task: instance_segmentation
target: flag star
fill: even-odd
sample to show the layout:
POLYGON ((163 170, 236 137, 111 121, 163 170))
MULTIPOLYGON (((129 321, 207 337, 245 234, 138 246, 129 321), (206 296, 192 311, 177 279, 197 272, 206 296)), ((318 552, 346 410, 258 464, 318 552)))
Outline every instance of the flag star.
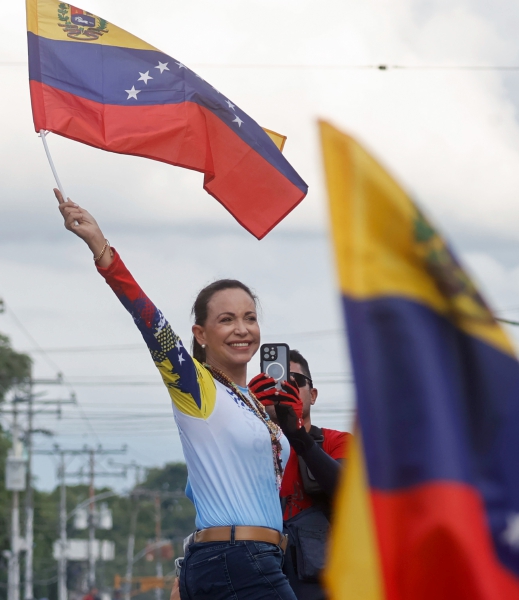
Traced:
POLYGON ((179 67, 179 69, 183 69, 181 68, 187 69, 187 67, 181 63, 180 62, 176 62, 176 63, 179 67))
POLYGON ((131 86, 133 87, 129 90, 125 90, 128 94, 127 100, 131 98, 133 98, 137 100, 137 94, 140 93, 141 90, 136 90, 134 86, 131 86))
POLYGON ((139 72, 139 73, 141 77, 137 80, 140 81, 144 81, 144 82, 147 86, 147 81, 154 78, 149 75, 149 70, 145 73, 143 73, 139 72))
POLYGON ((175 346, 176 346, 177 350, 181 351, 182 347, 183 347, 181 342, 180 339, 178 339, 175 346))
POLYGON ((167 62, 163 63, 159 61, 158 60, 158 64, 155 68, 160 70, 161 75, 162 74, 164 70, 170 70, 167 65, 170 64, 167 62))
POLYGON ((239 127, 241 127, 241 125, 243 122, 243 120, 242 120, 236 115, 234 120, 231 122, 237 122, 239 127))
POLYGON ((234 110, 235 108, 235 106, 231 101, 227 100, 226 101, 230 109, 234 110))
POLYGON ((179 353, 178 358, 180 366, 185 361, 185 357, 184 359, 181 353, 179 353))
POLYGON ((502 534, 502 538, 504 542, 508 544, 513 550, 519 550, 519 513, 508 515, 507 520, 507 526, 505 530, 502 534))

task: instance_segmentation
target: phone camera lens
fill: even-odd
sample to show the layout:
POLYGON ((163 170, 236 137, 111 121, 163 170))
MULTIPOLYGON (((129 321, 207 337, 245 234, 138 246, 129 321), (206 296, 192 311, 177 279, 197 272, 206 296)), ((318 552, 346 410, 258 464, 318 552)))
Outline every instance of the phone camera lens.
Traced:
POLYGON ((284 376, 285 375, 285 371, 283 367, 280 363, 271 363, 267 368, 266 373, 275 380, 277 381, 281 380, 284 376))

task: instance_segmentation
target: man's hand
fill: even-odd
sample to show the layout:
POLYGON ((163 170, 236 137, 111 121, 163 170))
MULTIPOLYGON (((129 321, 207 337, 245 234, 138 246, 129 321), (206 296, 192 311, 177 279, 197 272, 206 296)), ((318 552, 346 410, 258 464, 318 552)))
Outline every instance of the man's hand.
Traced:
POLYGON ((275 392, 277 391, 275 387, 276 381, 271 377, 263 373, 260 373, 251 380, 248 385, 249 389, 260 402, 265 406, 271 406, 278 402, 276 397, 275 399, 275 392))
POLYGON ((249 389, 264 406, 274 406, 279 425, 292 447, 298 455, 305 454, 315 446, 315 442, 305 429, 302 416, 303 410, 303 405, 296 382, 283 381, 279 390, 275 386, 275 380, 265 374, 260 374, 252 379, 249 383, 249 389))
POLYGON ((281 384, 281 390, 275 387, 276 381, 265 374, 259 374, 249 382, 249 389, 264 406, 274 406, 276 411, 280 426, 287 436, 287 431, 293 432, 303 426, 303 417, 302 419, 303 406, 296 383, 286 381, 281 384))
POLYGON ((281 384, 281 390, 276 390, 275 394, 279 401, 274 404, 276 412, 280 425, 285 433, 284 424, 289 427, 291 431, 295 431, 303 426, 303 404, 299 393, 299 389, 296 383, 286 381, 281 384))

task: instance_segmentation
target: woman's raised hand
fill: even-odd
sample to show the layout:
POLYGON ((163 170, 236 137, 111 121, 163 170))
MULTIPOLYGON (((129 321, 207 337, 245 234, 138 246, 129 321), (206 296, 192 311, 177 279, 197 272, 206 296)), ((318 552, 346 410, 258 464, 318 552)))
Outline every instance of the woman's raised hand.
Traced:
POLYGON ((85 210, 81 208, 69 199, 66 202, 63 198, 61 192, 57 189, 53 189, 55 195, 59 203, 59 209, 64 219, 64 224, 66 228, 88 243, 92 239, 100 236, 104 244, 104 237, 95 219, 85 210))
MULTIPOLYGON (((72 232, 87 243, 94 256, 98 256, 102 252, 105 245, 105 238, 95 219, 85 210, 80 207, 69 199, 65 201, 61 193, 58 189, 54 189, 55 195, 59 203, 59 209, 64 219, 65 228, 72 232)), ((110 264, 111 260, 110 252, 105 252, 102 259, 98 264, 102 267, 106 267, 110 264)))

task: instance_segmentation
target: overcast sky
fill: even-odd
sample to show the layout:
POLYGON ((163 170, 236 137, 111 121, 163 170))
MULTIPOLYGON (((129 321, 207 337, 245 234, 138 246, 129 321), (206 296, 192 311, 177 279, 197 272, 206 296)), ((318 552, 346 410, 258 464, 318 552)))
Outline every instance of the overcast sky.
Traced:
MULTIPOLYGON (((260 243, 253 238, 212 198, 203 191, 201 174, 138 158, 110 154, 52 135, 47 138, 67 194, 93 213, 142 286, 186 341, 190 335, 190 307, 200 287, 220 276, 237 277, 252 286, 261 298, 264 341, 287 341, 308 357, 320 393, 314 420, 319 425, 351 429, 354 404, 327 225, 327 211, 316 122, 321 116, 353 135, 380 159, 445 232, 500 315, 519 320, 519 125, 519 71, 477 71, 452 68, 462 66, 519 66, 519 5, 511 1, 427 1, 273 0, 172 3, 161 0, 146 4, 132 0, 88 0, 80 6, 142 38, 193 69, 264 126, 289 136, 284 153, 310 187, 308 198, 260 243), (381 64, 418 67, 388 70, 345 68, 381 64)), ((167 398, 133 323, 94 270, 89 250, 63 228, 51 190, 54 184, 39 138, 33 130, 26 65, 25 17, 22 1, 3 5, 0 26, 0 295, 8 306, 0 325, 18 350, 35 350, 35 342, 48 353, 33 353, 36 377, 53 377, 60 369, 77 395, 79 407, 66 409, 62 421, 40 415, 37 426, 52 429, 54 438, 36 437, 36 447, 47 448, 55 442, 69 448, 101 443, 107 448, 129 445, 127 460, 152 466, 183 458, 167 398)), ((54 486, 54 465, 48 457, 35 460, 39 488, 54 486)), ((48 389, 48 398, 67 397, 69 387, 48 389)), ((106 478, 102 482, 124 487, 132 482, 106 478)), ((106 460, 99 467, 110 470, 106 460)))

